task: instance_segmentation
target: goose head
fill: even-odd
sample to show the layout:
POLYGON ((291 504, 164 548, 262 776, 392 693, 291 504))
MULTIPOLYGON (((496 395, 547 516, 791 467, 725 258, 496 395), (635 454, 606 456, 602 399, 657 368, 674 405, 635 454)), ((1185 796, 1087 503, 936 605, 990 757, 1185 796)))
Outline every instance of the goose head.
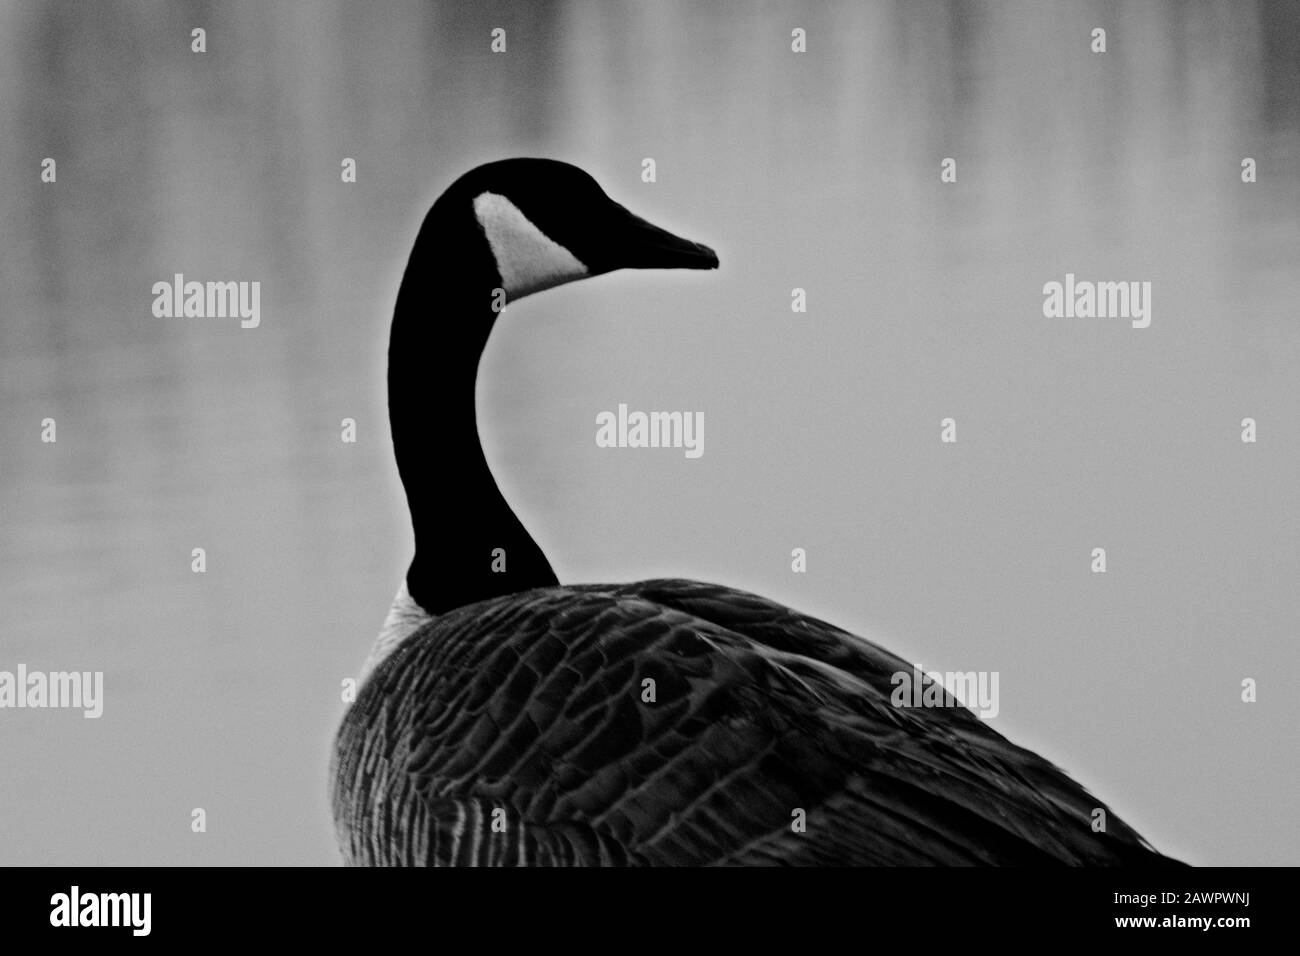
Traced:
POLYGON ((490 163, 470 171, 451 186, 441 200, 456 210, 469 209, 488 248, 508 301, 569 282, 622 269, 716 269, 719 262, 711 248, 676 235, 641 218, 610 198, 591 175, 575 166, 555 160, 519 158, 490 163))

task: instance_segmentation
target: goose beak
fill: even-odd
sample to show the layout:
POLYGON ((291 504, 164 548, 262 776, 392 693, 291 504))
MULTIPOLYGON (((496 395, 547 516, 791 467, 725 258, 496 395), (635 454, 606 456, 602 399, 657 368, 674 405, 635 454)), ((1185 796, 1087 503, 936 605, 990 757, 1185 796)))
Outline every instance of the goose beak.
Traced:
POLYGON ((651 269, 716 269, 719 265, 718 257, 712 249, 702 244, 680 237, 657 226, 634 214, 620 205, 615 204, 614 220, 609 232, 609 266, 607 271, 622 268, 651 269))

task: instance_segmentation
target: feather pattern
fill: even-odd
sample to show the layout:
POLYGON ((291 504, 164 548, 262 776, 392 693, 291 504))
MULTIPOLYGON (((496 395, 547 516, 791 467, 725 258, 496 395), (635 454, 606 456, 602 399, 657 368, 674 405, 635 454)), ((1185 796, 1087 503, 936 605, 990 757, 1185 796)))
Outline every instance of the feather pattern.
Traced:
POLYGON ((1170 864, 1108 810, 1106 832, 1091 830, 1092 812, 1103 805, 1049 762, 1010 743, 964 707, 898 708, 890 704, 891 676, 911 665, 864 639, 744 591, 684 580, 657 580, 630 584, 549 587, 491 599, 438 616, 406 638, 375 670, 344 719, 336 741, 333 795, 336 827, 347 863, 372 865, 1139 864, 1170 864))

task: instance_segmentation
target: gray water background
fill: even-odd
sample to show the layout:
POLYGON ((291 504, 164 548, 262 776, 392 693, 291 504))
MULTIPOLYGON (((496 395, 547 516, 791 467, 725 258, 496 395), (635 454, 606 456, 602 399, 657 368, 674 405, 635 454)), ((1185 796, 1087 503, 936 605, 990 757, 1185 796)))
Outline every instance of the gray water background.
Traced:
POLYGON ((752 589, 877 639, 927 668, 1000 672, 999 730, 1061 764, 1164 850, 1202 864, 1295 864, 1300 593, 1300 391, 1299 5, 1286 3, 890 2, 828 4, 4 3, 0 12, 0 668, 104 670, 107 702, 98 721, 68 711, 0 711, 0 863, 335 864, 325 773, 344 678, 357 672, 409 558, 410 534, 387 434, 383 378, 387 323, 410 244, 428 203, 462 170, 502 155, 549 155, 583 165, 622 203, 720 251, 720 272, 620 274, 563 288, 514 305, 494 334, 479 377, 480 428, 498 479, 566 582, 686 575, 752 589), (595 414, 624 402, 638 408, 704 411, 706 454, 597 449, 595 414), (262 282, 262 324, 153 318, 151 285, 174 275, 262 282), (1043 318, 1041 286, 1066 276, 1153 282, 1153 324, 1043 318), (957 158, 958 183, 939 184, 941 158, 957 158), (939 421, 957 418, 958 444, 939 443, 939 421), (507 54, 488 52, 492 27, 507 28, 507 54), (1108 29, 1108 53, 1088 51, 1093 26, 1108 29), (790 573, 791 548, 807 548, 808 574, 790 573), (1238 440, 1244 416, 1259 421, 1258 444, 1238 440), (358 444, 339 441, 341 418, 358 420, 358 444), (1242 678, 1259 680, 1259 703, 1240 702, 1242 678), (808 54, 789 52, 794 26, 808 30, 808 54), (341 158, 357 159, 359 182, 340 183, 341 158), (58 159, 57 184, 39 182, 43 157, 58 159), (808 314, 790 312, 791 288, 807 289, 808 314), (208 53, 190 53, 192 27, 206 27, 208 53), (1108 549, 1108 573, 1088 571, 1095 546, 1108 549), (43 417, 58 420, 57 444, 39 442, 43 417), (1243 156, 1258 160, 1259 182, 1240 182, 1243 156), (207 574, 190 572, 191 548, 207 549, 207 574), (190 832, 193 807, 207 810, 207 833, 190 832), (656 158, 658 182, 640 182, 645 156, 656 158))

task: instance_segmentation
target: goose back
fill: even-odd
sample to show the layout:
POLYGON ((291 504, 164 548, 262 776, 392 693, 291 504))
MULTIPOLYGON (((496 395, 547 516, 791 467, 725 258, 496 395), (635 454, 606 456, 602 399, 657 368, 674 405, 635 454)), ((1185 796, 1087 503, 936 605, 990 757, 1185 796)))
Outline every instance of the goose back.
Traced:
POLYGON ((387 865, 1134 864, 1170 864, 1108 810, 1106 832, 1092 831, 1093 810, 1105 807, 1051 763, 1010 743, 963 706, 902 709, 891 705, 892 676, 911 665, 870 642, 748 592, 681 579, 626 584, 548 587, 487 600, 440 615, 405 640, 367 680, 337 735, 333 769, 335 822, 346 863, 387 865))

